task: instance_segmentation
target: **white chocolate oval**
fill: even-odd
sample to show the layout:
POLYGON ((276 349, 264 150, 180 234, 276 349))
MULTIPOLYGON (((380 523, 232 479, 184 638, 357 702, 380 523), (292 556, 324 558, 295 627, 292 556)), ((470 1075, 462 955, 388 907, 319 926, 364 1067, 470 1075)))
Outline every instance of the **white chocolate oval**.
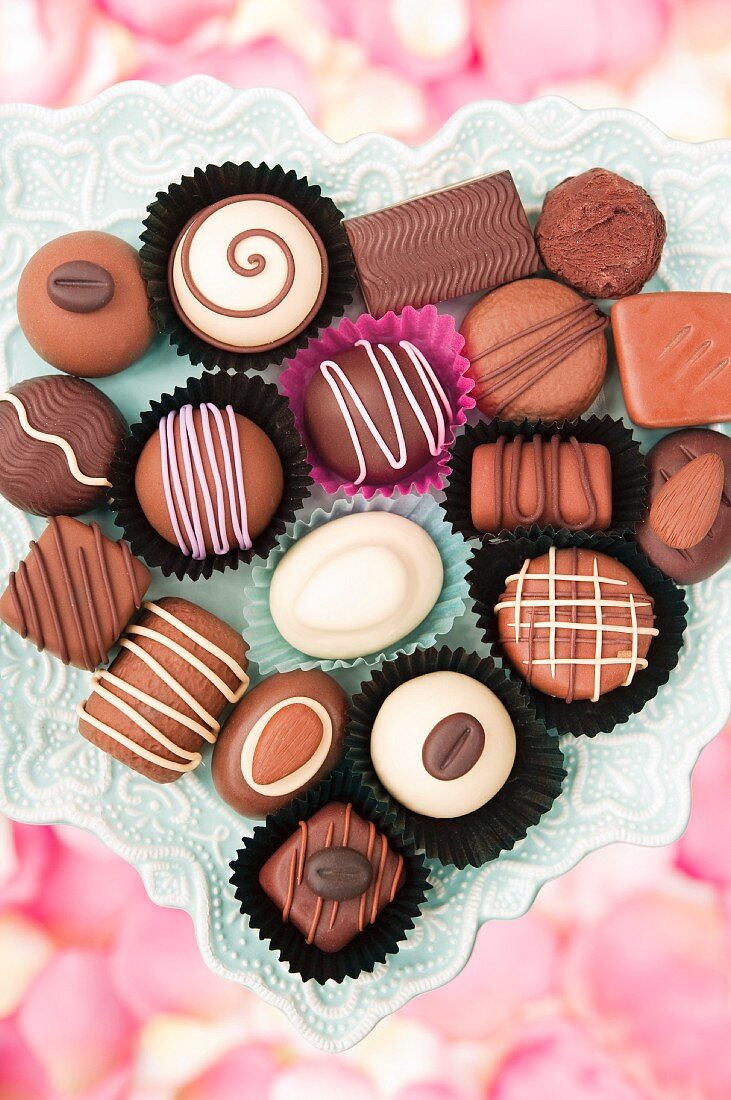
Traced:
POLYGON ((332 744, 332 721, 326 708, 317 700, 301 696, 282 699, 268 709, 257 721, 246 738, 242 747, 240 765, 243 778, 254 791, 269 797, 280 797, 291 793, 310 782, 323 764, 332 744), (295 704, 304 705, 316 714, 322 725, 322 736, 315 752, 301 767, 274 782, 267 784, 257 783, 253 775, 254 756, 265 729, 277 713, 295 704))
POLYGON ((311 531, 285 554, 273 574, 270 592, 270 612, 279 632, 294 647, 311 656, 326 659, 349 659, 370 654, 405 637, 419 625, 439 599, 443 583, 443 567, 440 554, 431 538, 417 524, 395 513, 372 511, 343 516, 311 531))
POLYGON ((377 713, 371 735, 371 754, 374 768, 382 783, 397 801, 412 811, 434 818, 460 817, 477 809, 490 800, 505 784, 515 760, 516 740, 514 727, 506 708, 493 692, 473 677, 450 671, 439 671, 416 677, 398 686, 386 699, 377 713), (436 725, 455 711, 474 715, 485 731, 485 745, 475 764, 463 776, 445 781, 434 777, 424 767, 422 755, 425 741, 436 725))

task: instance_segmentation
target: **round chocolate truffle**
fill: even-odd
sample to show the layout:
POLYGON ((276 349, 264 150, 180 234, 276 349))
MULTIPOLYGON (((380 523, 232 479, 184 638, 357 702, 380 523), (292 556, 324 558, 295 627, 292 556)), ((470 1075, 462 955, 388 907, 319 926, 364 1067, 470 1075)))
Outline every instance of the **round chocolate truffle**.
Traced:
POLYGON ((308 384, 304 401, 304 422, 313 448, 323 465, 348 482, 355 484, 386 485, 413 475, 432 459, 441 454, 451 435, 453 414, 449 399, 428 359, 415 345, 405 339, 396 345, 375 344, 359 339, 353 347, 322 363, 308 384))
POLYGON ((387 697, 376 716, 371 736, 371 754, 375 770, 383 784, 393 797, 408 809, 433 818, 456 818, 472 812, 485 804, 503 787, 512 769, 516 752, 515 729, 506 708, 491 690, 470 676, 452 671, 438 671, 416 677, 401 684, 387 697))
POLYGON ((212 772, 214 783, 221 797, 243 816, 263 818, 290 802, 326 775, 342 758, 347 701, 346 695, 335 680, 320 670, 297 671, 273 675, 258 684, 237 706, 229 718, 214 750, 212 772))
POLYGON ((101 377, 115 374, 127 368, 144 354, 155 336, 155 327, 148 308, 148 300, 136 250, 118 237, 99 231, 82 231, 68 234, 48 242, 30 260, 22 273, 18 289, 17 308, 20 325, 30 344, 45 361, 68 374, 85 377, 101 377))
POLYGON ((480 409, 488 416, 509 419, 557 419, 577 417, 591 405, 602 387, 607 366, 606 318, 593 303, 567 287, 548 279, 537 278, 517 281, 495 290, 476 303, 468 312, 460 328, 466 342, 462 353, 470 360, 469 374, 475 381, 474 396, 480 409))
POLYGON ((189 404, 168 413, 142 449, 135 472, 135 489, 141 508, 150 524, 161 537, 195 560, 201 560, 209 555, 222 555, 237 546, 242 550, 250 549, 254 540, 265 530, 278 508, 283 493, 283 469, 276 448, 264 431, 248 418, 235 412, 231 406, 219 408, 210 402, 196 407, 189 404))
POLYGON ((535 231, 536 242, 544 264, 551 273, 591 297, 613 299, 637 293, 657 270, 666 236, 665 219, 649 194, 640 186, 606 169, 594 168, 579 175, 566 179, 547 193, 535 231))
POLYGON ((671 433, 660 440, 647 454, 650 512, 636 530, 637 542, 650 561, 672 579, 682 584, 696 583, 714 574, 731 558, 731 439, 722 433, 708 429, 690 429, 671 433))
POLYGON ((513 668, 537 691, 567 701, 594 700, 620 686, 630 684, 637 672, 647 667, 646 657, 653 637, 658 633, 654 625, 653 601, 634 574, 615 558, 584 548, 551 549, 547 554, 525 561, 519 573, 506 578, 506 589, 495 608, 503 653, 513 668))
POLYGON ((0 396, 0 448, 3 458, 0 468, 0 493, 13 504, 27 512, 43 516, 80 514, 102 504, 110 484, 108 475, 113 457, 126 430, 126 424, 116 406, 100 390, 83 380, 55 374, 22 381, 0 396))
POLYGON ((302 332, 323 304, 328 278, 328 255, 318 234, 300 211, 284 200, 271 195, 255 194, 229 197, 203 209, 188 221, 171 251, 168 269, 168 286, 174 308, 184 325, 212 346, 235 353, 273 350, 302 332))

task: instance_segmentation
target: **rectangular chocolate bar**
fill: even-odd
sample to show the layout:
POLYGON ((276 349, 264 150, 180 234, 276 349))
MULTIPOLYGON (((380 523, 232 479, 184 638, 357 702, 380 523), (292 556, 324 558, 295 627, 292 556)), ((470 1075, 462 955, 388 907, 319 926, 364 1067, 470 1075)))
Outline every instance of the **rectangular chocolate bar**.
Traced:
POLYGON ((510 173, 506 171, 449 186, 375 212, 347 220, 345 224, 367 309, 376 317, 409 305, 417 307, 496 287, 535 273, 540 263, 529 222, 510 173))

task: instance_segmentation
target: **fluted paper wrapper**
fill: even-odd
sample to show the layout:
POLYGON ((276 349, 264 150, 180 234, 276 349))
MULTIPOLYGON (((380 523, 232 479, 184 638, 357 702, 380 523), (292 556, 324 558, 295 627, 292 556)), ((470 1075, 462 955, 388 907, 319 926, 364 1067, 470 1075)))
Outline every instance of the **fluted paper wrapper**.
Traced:
MULTIPOLYGON (((389 497, 395 494, 420 493, 443 487, 449 467, 450 453, 456 428, 466 422, 466 412, 476 404, 469 393, 474 384, 467 372, 470 363, 461 353, 464 341, 451 316, 439 313, 433 305, 418 310, 408 307, 400 314, 390 312, 378 319, 366 314, 354 321, 344 318, 337 327, 329 329, 300 351, 280 376, 280 389, 289 397, 297 426, 305 443, 314 481, 331 494, 341 489, 350 497, 360 492, 367 500, 378 494, 389 497), (442 450, 413 475, 403 479, 395 469, 393 480, 386 484, 350 483, 322 463, 306 431, 304 413, 304 403, 308 385, 323 361, 337 359, 338 354, 352 348, 358 340, 393 345, 403 340, 410 341, 421 351, 434 370, 452 408, 452 418, 442 450)), ((343 433, 347 436, 347 428, 343 422, 343 433)))
POLYGON ((491 659, 445 647, 402 656, 374 672, 351 702, 346 738, 346 760, 377 802, 379 816, 391 826, 403 842, 446 865, 462 868, 482 865, 497 858, 501 852, 511 850, 550 809, 559 796, 566 775, 559 740, 549 734, 537 716, 522 685, 508 677, 491 659), (499 792, 484 807, 458 818, 434 819, 407 809, 387 791, 375 771, 370 750, 371 731, 378 712, 388 695, 404 682, 435 671, 452 671, 473 677, 492 691, 507 709, 516 732, 516 758, 509 777, 499 792))
MULTIPOLYGON (((687 609, 684 591, 667 578, 642 555, 634 542, 603 535, 535 528, 517 530, 511 540, 484 544, 473 553, 469 581, 479 628, 494 657, 503 659, 495 608, 505 589, 506 578, 518 572, 525 560, 546 554, 552 545, 559 549, 574 546, 596 551, 617 559, 633 573, 654 601, 655 625, 659 632, 651 641, 647 655, 648 667, 636 672, 631 683, 600 696, 597 701, 579 700, 569 703, 524 685, 537 714, 551 731, 592 737, 601 732, 608 732, 641 711, 667 681, 678 660, 683 641, 687 609)), ((505 660, 505 668, 513 678, 526 684, 505 660)))
POLYGON ((474 527, 471 510, 472 462, 474 450, 482 444, 495 443, 501 435, 510 440, 520 436, 531 440, 536 434, 547 440, 555 434, 567 442, 573 435, 578 442, 603 445, 609 451, 612 477, 612 519, 605 533, 620 537, 631 534, 645 513, 647 497, 647 469, 638 443, 630 428, 621 421, 608 416, 592 416, 568 421, 482 421, 467 427, 457 440, 452 450, 450 476, 446 486, 444 508, 453 530, 467 538, 487 539, 513 537, 515 531, 503 530, 483 532, 474 527))
POLYGON ((342 315, 352 299, 356 284, 355 266, 346 233, 342 223, 343 215, 330 198, 322 195, 320 187, 277 165, 226 162, 201 168, 157 195, 156 200, 149 205, 140 251, 141 271, 147 287, 151 313, 160 331, 166 334, 179 355, 188 355, 192 363, 233 372, 264 369, 292 356, 323 328, 342 315), (324 298, 316 314, 301 333, 270 351, 235 352, 219 349, 189 329, 180 318, 171 300, 168 284, 168 263, 177 239, 188 221, 203 209, 226 198, 249 194, 271 195, 286 201, 299 210, 320 237, 328 257, 328 278, 324 298))
POLYGON ((299 519, 291 530, 281 537, 264 566, 255 566, 252 570, 252 580, 244 592, 244 617, 246 621, 246 636, 250 646, 249 660, 256 663, 262 675, 299 669, 319 668, 327 672, 360 664, 373 664, 394 658, 398 654, 433 645, 437 636, 446 634, 464 611, 468 593, 467 575, 469 552, 466 542, 450 534, 441 507, 429 496, 420 498, 379 498, 370 502, 361 497, 335 501, 330 511, 316 509, 308 519, 299 519), (431 537, 442 559, 444 579, 439 599, 422 622, 406 636, 376 652, 349 659, 316 658, 295 648, 282 636, 271 617, 269 596, 274 571, 288 550, 315 528, 350 514, 368 511, 393 512, 419 525, 431 537))
POLYGON ((251 928, 256 930, 261 940, 266 941, 290 972, 299 974, 303 981, 312 980, 320 984, 330 981, 338 982, 372 972, 376 964, 386 962, 388 956, 397 952, 400 944, 418 919, 427 894, 431 887, 425 860, 403 845, 394 831, 380 819, 375 799, 346 768, 339 768, 306 795, 271 816, 248 837, 243 838, 242 847, 230 865, 235 895, 251 928), (383 909, 374 922, 338 952, 328 953, 306 942, 305 937, 291 923, 283 921, 281 912, 261 887, 259 880, 260 869, 281 845, 296 831, 301 820, 307 820, 326 804, 333 801, 351 803, 360 816, 373 822, 387 837, 392 847, 404 857, 405 883, 395 899, 383 909))
POLYGON ((218 373, 190 379, 171 394, 164 394, 145 411, 125 436, 113 461, 110 474, 109 501, 117 522, 134 553, 149 565, 160 568, 164 576, 189 577, 193 580, 210 577, 214 571, 237 568, 240 562, 251 562, 254 558, 267 556, 312 490, 309 468, 288 404, 273 384, 265 383, 260 377, 233 376, 218 373), (232 548, 225 555, 210 555, 201 560, 195 560, 161 537, 153 528, 141 508, 135 490, 135 469, 144 446, 167 414, 187 404, 197 407, 207 401, 221 408, 231 404, 235 412, 250 419, 266 433, 279 454, 284 476, 282 499, 267 528, 254 540, 251 549, 232 548))

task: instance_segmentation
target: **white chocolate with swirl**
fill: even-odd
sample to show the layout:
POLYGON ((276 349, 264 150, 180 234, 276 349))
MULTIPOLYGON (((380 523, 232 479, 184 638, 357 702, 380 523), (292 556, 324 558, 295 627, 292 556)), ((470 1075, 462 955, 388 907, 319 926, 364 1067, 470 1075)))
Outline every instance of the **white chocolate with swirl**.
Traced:
POLYGON ((183 323, 200 337, 219 348, 236 352, 265 351, 278 346, 302 331, 316 314, 324 297, 328 271, 327 255, 318 234, 295 207, 269 195, 235 196, 205 208, 187 223, 171 253, 168 278, 172 301, 183 323))

